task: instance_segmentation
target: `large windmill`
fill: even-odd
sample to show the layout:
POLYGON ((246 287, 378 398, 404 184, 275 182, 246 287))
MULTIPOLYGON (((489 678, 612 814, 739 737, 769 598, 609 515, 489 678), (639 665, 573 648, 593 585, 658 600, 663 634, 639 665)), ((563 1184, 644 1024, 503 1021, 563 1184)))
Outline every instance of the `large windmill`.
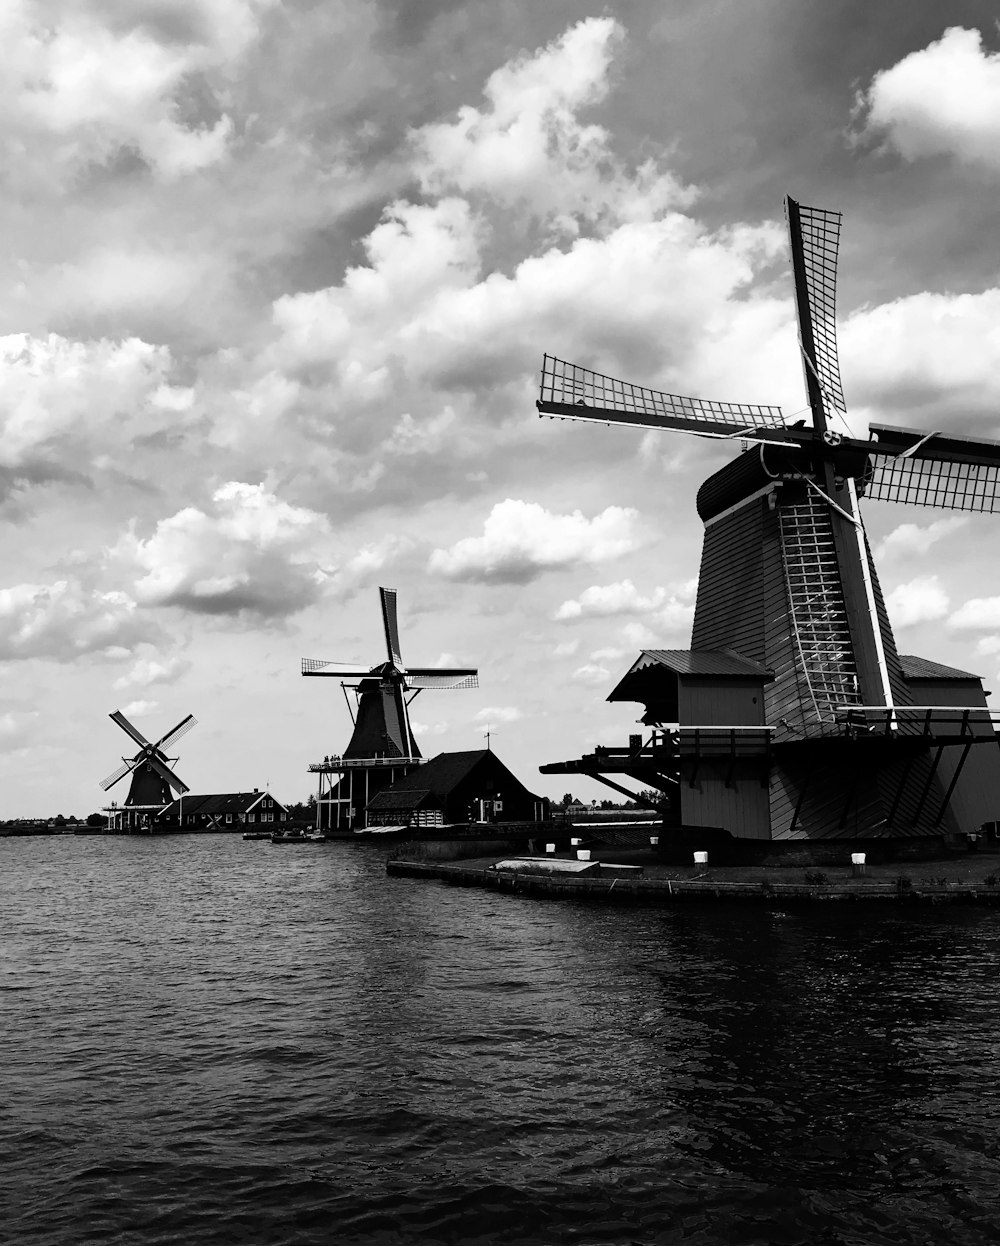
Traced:
POLYGON ((704 482, 696 498, 705 536, 690 651, 646 650, 607 699, 640 701, 652 737, 633 736, 628 749, 599 749, 587 758, 541 767, 546 773, 587 773, 617 788, 609 773, 626 774, 665 791, 677 827, 719 828, 740 839, 799 839, 933 836, 975 829, 1000 817, 1000 761, 992 719, 978 676, 898 653, 859 510, 859 498, 980 512, 1000 510, 1000 442, 874 424, 865 440, 833 426, 846 415, 837 354, 835 293, 841 214, 786 201, 800 344, 812 424, 786 422, 779 408, 716 402, 653 391, 545 356, 538 411, 553 416, 684 432, 741 443, 744 452, 704 482))
POLYGON ((410 725, 409 706, 420 691, 474 688, 478 686, 478 671, 470 668, 406 668, 401 658, 395 589, 379 588, 387 660, 373 666, 303 658, 302 676, 336 678, 344 690, 353 689, 357 698, 353 734, 343 753, 310 765, 309 770, 318 774, 317 824, 320 829, 346 829, 365 825, 364 813, 370 797, 421 763, 422 758, 410 725))
POLYGON ((183 796, 189 789, 170 767, 177 760, 169 758, 166 753, 198 722, 193 715, 188 715, 153 744, 117 709, 108 716, 140 747, 133 757, 122 759, 122 764, 99 784, 106 792, 127 775, 132 776, 129 792, 122 806, 112 806, 108 811, 120 824, 116 829, 133 830, 149 827, 154 816, 173 800, 173 791, 183 796))

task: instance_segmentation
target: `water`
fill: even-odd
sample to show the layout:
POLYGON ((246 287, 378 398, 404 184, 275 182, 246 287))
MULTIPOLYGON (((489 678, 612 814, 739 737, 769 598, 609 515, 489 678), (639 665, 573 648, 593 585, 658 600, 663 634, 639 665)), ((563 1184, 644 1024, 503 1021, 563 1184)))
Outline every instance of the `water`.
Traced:
POLYGON ((849 907, 783 914, 735 907, 617 910, 385 878, 381 851, 337 844, 282 848, 223 835, 156 839, 79 837, 0 840, 0 1037, 0 1240, 16 1243, 706 1243, 994 1243, 999 1210, 1000 913, 976 909, 879 913, 849 907))

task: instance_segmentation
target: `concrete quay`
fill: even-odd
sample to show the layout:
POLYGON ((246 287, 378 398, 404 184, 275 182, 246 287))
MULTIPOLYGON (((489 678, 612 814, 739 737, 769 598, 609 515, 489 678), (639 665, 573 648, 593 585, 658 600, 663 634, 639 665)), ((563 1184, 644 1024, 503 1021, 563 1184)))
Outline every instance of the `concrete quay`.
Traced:
POLYGON ((866 867, 865 875, 855 875, 851 864, 821 870, 754 866, 724 866, 701 869, 664 866, 650 853, 614 854, 613 860, 592 860, 586 869, 576 865, 575 854, 536 859, 489 856, 453 861, 408 859, 402 855, 386 862, 388 875, 546 898, 588 900, 613 904, 746 903, 780 909, 804 904, 857 903, 912 905, 968 904, 1000 907, 1000 852, 977 852, 941 860, 921 862, 911 868, 900 863, 866 867))

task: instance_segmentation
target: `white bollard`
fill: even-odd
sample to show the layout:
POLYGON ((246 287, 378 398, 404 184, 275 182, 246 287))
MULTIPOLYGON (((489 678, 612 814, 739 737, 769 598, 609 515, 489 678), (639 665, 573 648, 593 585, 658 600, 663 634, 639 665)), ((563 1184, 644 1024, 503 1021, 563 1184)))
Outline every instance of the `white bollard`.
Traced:
POLYGON ((699 867, 706 868, 708 864, 708 851, 697 851, 693 853, 694 867, 699 867))
POLYGON ((590 850, 582 849, 577 850, 577 859, 580 861, 589 861, 591 858, 591 854, 590 850))
POLYGON ((556 845, 553 843, 547 843, 545 846, 546 853, 555 853, 556 849, 556 845))
POLYGON ((851 856, 853 876, 858 877, 866 875, 866 853, 852 853, 851 856))
POLYGON ((571 838, 570 843, 571 847, 579 847, 582 842, 582 838, 571 838))

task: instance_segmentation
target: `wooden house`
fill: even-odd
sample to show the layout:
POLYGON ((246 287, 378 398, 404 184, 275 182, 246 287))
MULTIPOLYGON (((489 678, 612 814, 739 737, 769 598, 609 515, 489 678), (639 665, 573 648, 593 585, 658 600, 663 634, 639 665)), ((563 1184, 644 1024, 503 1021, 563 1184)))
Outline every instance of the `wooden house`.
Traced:
POLYGON ((271 824, 280 824, 289 821, 289 811, 270 792, 253 789, 254 791, 203 795, 187 794, 174 800, 161 811, 156 820, 156 826, 161 829, 225 831, 241 831, 249 827, 264 828, 271 824))
POLYGON ((530 792, 499 759, 491 749, 441 753, 378 793, 369 801, 366 812, 368 826, 401 825, 419 827, 441 826, 446 824, 532 822, 544 820, 548 815, 548 801, 530 792))

